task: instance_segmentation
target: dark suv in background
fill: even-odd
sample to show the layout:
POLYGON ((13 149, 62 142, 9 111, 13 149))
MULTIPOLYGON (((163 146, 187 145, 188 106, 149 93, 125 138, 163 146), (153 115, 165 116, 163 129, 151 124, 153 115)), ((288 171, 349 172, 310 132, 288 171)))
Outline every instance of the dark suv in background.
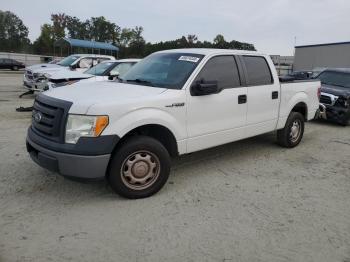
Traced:
POLYGON ((326 115, 327 119, 338 123, 345 126, 350 123, 350 69, 326 69, 316 77, 321 81, 321 92, 320 103, 326 106, 326 115))
POLYGON ((0 58, 0 69, 9 69, 14 70, 16 71, 20 69, 25 68, 25 65, 22 63, 13 59, 5 58, 0 58))

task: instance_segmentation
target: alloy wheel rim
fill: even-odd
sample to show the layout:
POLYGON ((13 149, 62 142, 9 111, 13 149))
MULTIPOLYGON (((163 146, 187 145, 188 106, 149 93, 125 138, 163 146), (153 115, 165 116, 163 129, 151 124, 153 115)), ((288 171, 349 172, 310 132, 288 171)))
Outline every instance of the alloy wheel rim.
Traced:
POLYGON ((160 162, 158 157, 152 153, 148 151, 138 151, 133 153, 126 157, 122 165, 121 170, 121 177, 124 185, 131 189, 136 190, 143 190, 148 188, 154 184, 159 176, 160 172, 160 162))
POLYGON ((290 129, 290 139, 292 143, 297 142, 299 138, 301 133, 301 121, 299 120, 295 120, 292 125, 290 129))

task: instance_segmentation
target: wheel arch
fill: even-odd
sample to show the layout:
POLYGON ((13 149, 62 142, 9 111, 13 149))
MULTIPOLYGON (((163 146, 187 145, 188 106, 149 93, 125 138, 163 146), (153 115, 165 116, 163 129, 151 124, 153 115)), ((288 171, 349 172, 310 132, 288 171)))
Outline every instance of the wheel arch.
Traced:
POLYGON ((297 112, 303 115, 305 121, 307 121, 308 117, 308 108, 306 103, 304 102, 300 102, 298 103, 292 108, 291 112, 297 112))
POLYGON ((175 135, 171 132, 169 128, 165 127, 164 125, 156 124, 146 124, 134 128, 129 131, 121 137, 117 144, 116 144, 112 154, 116 151, 121 144, 125 143, 125 141, 133 137, 133 136, 142 135, 148 136, 153 138, 157 140, 166 148, 169 153, 169 155, 173 157, 179 155, 178 147, 177 142, 175 135))
POLYGON ((278 119, 277 129, 283 129, 291 112, 298 112, 302 114, 306 122, 308 120, 309 114, 308 101, 309 103, 308 96, 305 92, 298 92, 287 100, 288 102, 281 106, 279 120, 278 119))

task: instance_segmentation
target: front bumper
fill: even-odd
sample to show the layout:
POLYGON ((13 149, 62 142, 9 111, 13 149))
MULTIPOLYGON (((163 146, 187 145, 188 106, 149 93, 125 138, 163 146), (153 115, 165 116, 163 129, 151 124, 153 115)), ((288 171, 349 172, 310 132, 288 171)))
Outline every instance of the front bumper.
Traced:
POLYGON ((29 128, 26 142, 27 150, 32 160, 40 166, 53 172, 59 173, 64 176, 83 179, 101 179, 105 177, 109 161, 114 147, 119 140, 118 136, 111 136, 101 137, 104 139, 85 138, 91 142, 77 144, 77 145, 55 143, 46 139, 42 138, 29 128), (92 146, 96 143, 96 147, 92 146), (96 151, 95 155, 92 154, 96 151), (101 144, 105 144, 102 147, 101 144))
POLYGON ((23 77, 23 84, 24 88, 28 89, 29 90, 42 92, 47 85, 47 83, 46 81, 42 82, 37 82, 33 80, 26 78, 25 74, 23 77))
POLYGON ((319 105, 319 109, 317 111, 315 115, 315 119, 327 119, 326 108, 326 106, 324 104, 320 103, 319 105))
POLYGON ((320 104, 320 107, 318 111, 317 118, 325 119, 331 121, 339 123, 346 123, 350 118, 350 109, 337 106, 335 106, 324 104, 320 104))

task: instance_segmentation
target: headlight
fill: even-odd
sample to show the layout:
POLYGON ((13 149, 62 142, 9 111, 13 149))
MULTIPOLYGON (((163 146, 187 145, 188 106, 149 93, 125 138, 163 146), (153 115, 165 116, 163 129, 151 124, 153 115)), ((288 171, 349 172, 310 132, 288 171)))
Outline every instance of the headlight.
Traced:
POLYGON ((66 130, 65 141, 67 143, 76 144, 80 137, 98 137, 103 131, 109 122, 108 116, 95 116, 81 115, 69 114, 66 126, 66 130))
POLYGON ((345 97, 339 97, 336 102, 336 104, 337 104, 343 107, 348 108, 349 106, 349 101, 350 99, 345 97))
POLYGON ((65 85, 71 85, 77 82, 79 82, 79 80, 68 80, 65 85))
POLYGON ((36 82, 43 82, 47 81, 47 79, 45 75, 41 73, 34 73, 34 75, 33 75, 36 82))

